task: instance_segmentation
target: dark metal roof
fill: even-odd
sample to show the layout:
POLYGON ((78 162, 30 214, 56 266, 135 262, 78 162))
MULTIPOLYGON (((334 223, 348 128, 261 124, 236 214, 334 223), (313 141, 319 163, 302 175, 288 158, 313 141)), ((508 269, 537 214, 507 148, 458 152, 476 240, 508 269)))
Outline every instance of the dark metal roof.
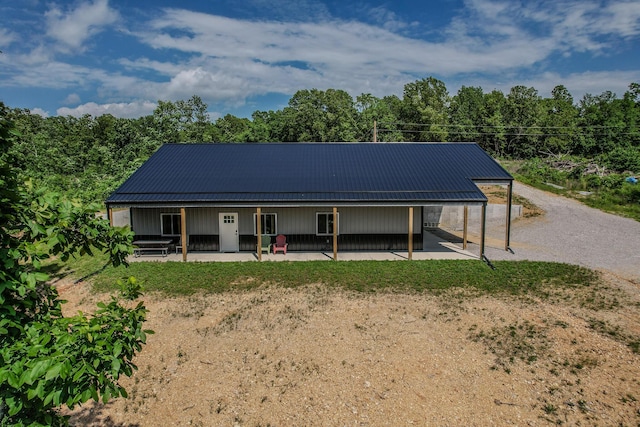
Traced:
POLYGON ((242 144, 165 144, 155 153, 123 184, 107 200, 108 205, 172 203, 177 204, 209 203, 244 204, 266 202, 275 204, 352 203, 388 204, 450 202, 483 202, 487 199, 472 181, 489 181, 508 182, 513 179, 506 171, 475 143, 246 143, 242 144))

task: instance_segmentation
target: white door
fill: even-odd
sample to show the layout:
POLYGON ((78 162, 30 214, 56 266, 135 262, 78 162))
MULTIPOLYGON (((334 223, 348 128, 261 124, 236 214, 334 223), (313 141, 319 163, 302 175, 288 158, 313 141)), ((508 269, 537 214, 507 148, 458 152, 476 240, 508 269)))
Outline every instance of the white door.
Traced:
POLYGON ((238 220, 238 213, 219 213, 219 232, 220 252, 239 252, 238 220))

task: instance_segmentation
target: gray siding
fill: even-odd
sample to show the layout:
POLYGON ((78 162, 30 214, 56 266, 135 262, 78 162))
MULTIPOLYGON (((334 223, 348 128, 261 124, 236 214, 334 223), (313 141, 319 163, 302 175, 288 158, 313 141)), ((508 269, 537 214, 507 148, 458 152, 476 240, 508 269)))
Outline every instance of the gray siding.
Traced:
MULTIPOLYGON (((222 210, 214 208, 187 208, 186 212, 187 220, 187 234, 192 235, 214 235, 218 234, 218 213, 222 211, 229 212, 238 210, 222 210)), ((161 232, 161 213, 181 213, 179 208, 131 208, 132 228, 136 234, 145 235, 159 235, 161 232)))
POLYGON ((161 235, 161 213, 180 213, 180 208, 131 208, 131 216, 132 230, 139 235, 161 235))
MULTIPOLYGON (((340 234, 402 234, 408 232, 408 207, 348 207, 338 209, 340 225, 340 234)), ((253 235, 253 217, 257 210, 246 208, 204 208, 190 208, 186 209, 187 221, 187 234, 192 235, 217 235, 219 230, 218 221, 219 212, 237 212, 239 217, 239 235, 253 235)), ((295 208, 262 208, 262 213, 277 213, 278 223, 278 233, 287 234, 300 234, 313 235, 316 231, 316 212, 332 212, 332 208, 317 208, 313 207, 295 208)), ((161 231, 160 218, 162 213, 180 213, 180 208, 131 208, 132 229, 135 233, 141 235, 159 235, 161 231)), ((422 214, 421 207, 414 207, 414 233, 420 233, 422 225, 422 214)))
MULTIPOLYGON (((402 234, 408 232, 408 227, 409 211, 407 207, 377 207, 371 208, 365 207, 339 208, 340 234, 402 234)), ((414 233, 419 233, 421 229, 421 207, 414 207, 414 222, 413 227, 414 233)))
MULTIPOLYGON (((262 208, 262 213, 273 213, 277 214, 277 223, 278 233, 285 234, 315 234, 315 208, 262 208)), ((256 209, 238 209, 240 226, 239 227, 239 233, 244 235, 253 234, 253 219, 256 209)))
POLYGON ((214 208, 189 208, 186 210, 187 222, 187 233, 190 235, 216 235, 219 233, 218 214, 221 210, 214 208))

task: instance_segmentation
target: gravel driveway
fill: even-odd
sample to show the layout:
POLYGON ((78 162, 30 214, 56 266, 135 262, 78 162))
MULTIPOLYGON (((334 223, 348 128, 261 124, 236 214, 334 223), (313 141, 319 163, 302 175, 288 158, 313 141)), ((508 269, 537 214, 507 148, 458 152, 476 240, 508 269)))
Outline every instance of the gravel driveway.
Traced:
MULTIPOLYGON (((527 260, 554 261, 582 265, 590 268, 607 270, 640 283, 640 222, 602 212, 584 205, 577 201, 552 194, 518 183, 514 183, 514 193, 521 195, 547 212, 543 217, 516 220, 512 222, 511 247, 516 253, 512 254, 496 247, 487 247, 486 254, 490 260, 527 260)), ((504 240, 504 226, 499 230, 489 230, 489 235, 504 240)))

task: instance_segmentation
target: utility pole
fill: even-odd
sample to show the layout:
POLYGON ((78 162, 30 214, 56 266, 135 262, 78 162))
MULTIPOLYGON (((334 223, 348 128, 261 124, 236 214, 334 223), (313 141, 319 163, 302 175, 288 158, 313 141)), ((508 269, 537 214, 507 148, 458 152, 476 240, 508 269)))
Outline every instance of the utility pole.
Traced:
POLYGON ((374 143, 377 142, 377 122, 378 121, 374 120, 373 137, 373 141, 374 143))

